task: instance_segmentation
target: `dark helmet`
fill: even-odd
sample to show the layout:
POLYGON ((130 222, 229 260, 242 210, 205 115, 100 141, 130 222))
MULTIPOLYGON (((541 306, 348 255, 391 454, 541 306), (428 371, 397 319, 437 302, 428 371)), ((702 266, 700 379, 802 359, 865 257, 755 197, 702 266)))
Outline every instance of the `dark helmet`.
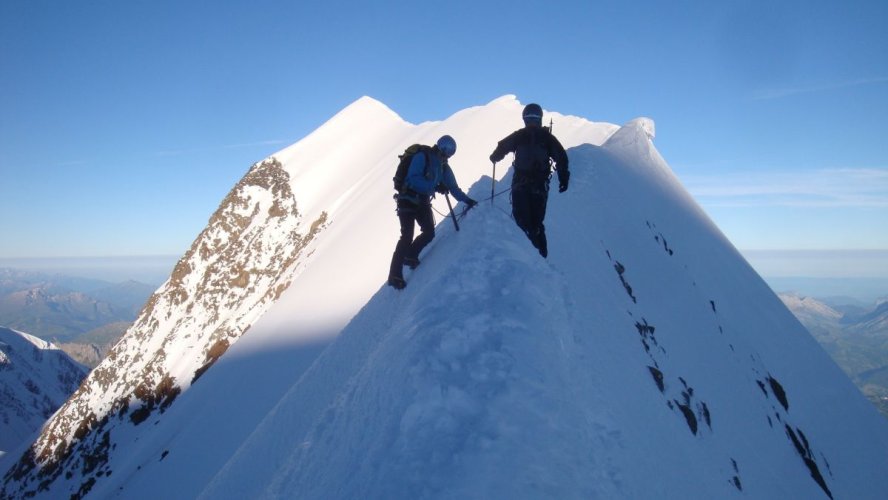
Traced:
POLYGON ((533 123, 537 125, 537 126, 541 126, 543 113, 542 109, 539 104, 532 103, 527 105, 524 109, 522 113, 522 117, 526 125, 533 123))
POLYGON ((437 148, 448 158, 454 155, 456 151, 456 143, 454 139, 449 135, 445 135, 438 139, 436 144, 437 148))

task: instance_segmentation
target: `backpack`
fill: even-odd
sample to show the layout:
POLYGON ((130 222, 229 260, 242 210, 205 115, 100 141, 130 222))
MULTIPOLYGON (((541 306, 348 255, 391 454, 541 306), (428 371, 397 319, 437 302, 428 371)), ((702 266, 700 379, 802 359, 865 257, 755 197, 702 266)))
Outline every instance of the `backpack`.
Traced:
POLYGON ((550 159, 546 144, 539 135, 545 133, 541 130, 528 129, 529 138, 522 141, 517 147, 515 151, 514 167, 516 172, 526 175, 543 175, 548 176, 550 173, 550 159))
POLYGON ((425 155, 426 165, 429 166, 429 155, 432 148, 429 146, 418 144, 413 144, 406 149, 403 154, 399 155, 399 161, 393 181, 394 183, 394 189, 399 192, 403 189, 406 176, 410 165, 413 158, 416 153, 421 152, 425 155))

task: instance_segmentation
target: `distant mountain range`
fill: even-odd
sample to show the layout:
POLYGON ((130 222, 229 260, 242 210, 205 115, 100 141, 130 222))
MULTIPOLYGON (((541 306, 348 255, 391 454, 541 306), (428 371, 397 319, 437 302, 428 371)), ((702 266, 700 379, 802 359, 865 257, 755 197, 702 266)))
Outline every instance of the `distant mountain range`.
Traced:
POLYGON ((834 299, 817 299, 794 293, 779 293, 780 298, 870 400, 888 417, 888 297, 867 308, 840 298, 834 299))
POLYGON ((0 268, 0 323, 10 328, 26 332, 48 341, 52 341, 68 352, 78 361, 91 367, 96 365, 115 341, 123 334, 154 289, 152 285, 131 281, 116 284, 103 281, 5 268, 0 268))

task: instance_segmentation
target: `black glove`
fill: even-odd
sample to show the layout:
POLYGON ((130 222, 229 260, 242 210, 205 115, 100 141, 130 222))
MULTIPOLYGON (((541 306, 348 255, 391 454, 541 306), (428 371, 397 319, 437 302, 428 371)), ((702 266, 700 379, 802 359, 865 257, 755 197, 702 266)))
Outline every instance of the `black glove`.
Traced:
POLYGON ((467 203, 469 209, 473 208, 474 207, 479 203, 473 199, 470 198, 466 203, 467 203))
POLYGON ((436 186, 436 191, 441 194, 446 194, 450 191, 449 190, 445 184, 441 183, 436 186))
POLYGON ((559 182, 559 193, 561 193, 565 192, 568 188, 568 181, 566 180, 559 182))
POLYGON ((497 160, 494 155, 495 154, 491 154, 489 158, 491 162, 495 164, 497 161, 497 160))

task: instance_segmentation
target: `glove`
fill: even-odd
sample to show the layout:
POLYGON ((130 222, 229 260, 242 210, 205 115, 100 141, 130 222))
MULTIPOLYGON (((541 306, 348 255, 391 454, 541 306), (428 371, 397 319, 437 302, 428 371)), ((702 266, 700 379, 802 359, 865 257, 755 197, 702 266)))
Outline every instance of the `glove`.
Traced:
POLYGON ((470 198, 466 203, 467 203, 469 209, 473 208, 474 207, 479 203, 473 199, 470 198))
POLYGON ((494 155, 495 154, 491 154, 489 158, 491 162, 495 164, 497 161, 497 160, 494 155))
POLYGON ((561 193, 565 192, 568 188, 568 181, 566 180, 559 183, 559 193, 561 193))
POLYGON ((441 183, 437 185, 435 190, 439 193, 442 194, 446 194, 450 191, 449 190, 445 184, 441 183))

